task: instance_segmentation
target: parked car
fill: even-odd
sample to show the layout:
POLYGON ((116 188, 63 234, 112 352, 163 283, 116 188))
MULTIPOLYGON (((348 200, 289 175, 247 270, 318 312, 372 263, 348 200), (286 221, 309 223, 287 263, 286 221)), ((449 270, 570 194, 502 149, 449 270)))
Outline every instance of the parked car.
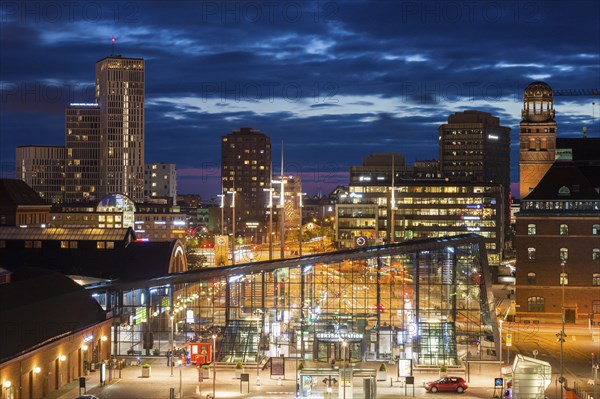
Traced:
POLYGON ((458 377, 448 376, 449 377, 444 377, 432 382, 427 382, 425 385, 425 389, 430 392, 434 393, 440 391, 455 391, 461 393, 465 391, 468 387, 465 381, 462 377, 458 377))
POLYGON ((75 399, 101 399, 93 395, 89 395, 85 394, 87 395, 80 396, 75 399))

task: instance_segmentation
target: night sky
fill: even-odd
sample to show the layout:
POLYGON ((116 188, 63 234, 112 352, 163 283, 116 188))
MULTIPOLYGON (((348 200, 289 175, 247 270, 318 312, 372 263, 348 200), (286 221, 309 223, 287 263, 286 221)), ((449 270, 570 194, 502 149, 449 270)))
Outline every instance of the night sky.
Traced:
MULTIPOLYGON (((360 1, 164 1, 90 2, 60 0, 49 2, 3 1, 0 5, 0 170, 4 177, 13 177, 16 145, 64 145, 64 107, 71 102, 94 102, 94 62, 112 53, 111 38, 116 37, 115 54, 146 59, 145 161, 178 164, 178 193, 199 193, 206 199, 217 195, 220 185, 220 137, 240 127, 252 127, 272 137, 274 170, 279 171, 281 142, 285 142, 285 174, 302 174, 305 192, 326 194, 338 184, 348 184, 348 167, 362 164, 362 158, 374 152, 402 152, 410 165, 416 160, 438 158, 437 129, 451 113, 475 108, 500 117, 501 124, 512 127, 511 180, 518 183, 518 128, 523 90, 532 80, 543 80, 556 89, 600 89, 600 1, 402 1, 398 0, 360 1)), ((600 98, 580 96, 554 98, 559 138, 580 136, 583 125, 588 127, 588 136, 600 138, 600 98)))

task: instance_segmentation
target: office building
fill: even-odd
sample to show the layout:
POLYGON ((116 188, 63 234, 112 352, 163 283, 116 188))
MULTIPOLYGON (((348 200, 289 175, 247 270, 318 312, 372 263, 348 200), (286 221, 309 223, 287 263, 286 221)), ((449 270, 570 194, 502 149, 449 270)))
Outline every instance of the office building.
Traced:
POLYGON ((144 197, 151 200, 160 198, 167 199, 171 204, 175 205, 177 200, 177 185, 176 164, 153 163, 145 165, 144 184, 144 197))
POLYGON ((100 109, 97 103, 84 104, 73 104, 65 109, 65 136, 66 156, 65 161, 66 179, 65 202, 80 201, 93 201, 98 200, 98 190, 102 177, 100 146, 101 131, 100 126, 100 109))
POLYGON ((271 186, 271 147, 270 138, 258 130, 250 128, 240 128, 227 135, 222 136, 221 149, 221 165, 222 191, 228 198, 230 203, 232 196, 227 192, 235 192, 235 210, 237 222, 244 222, 249 219, 264 221, 268 197, 263 190, 271 186))
POLYGON ((21 180, 38 193, 40 197, 52 202, 59 202, 63 201, 66 189, 65 184, 65 159, 66 149, 62 146, 37 146, 30 145, 26 146, 21 146, 16 148, 16 178, 21 180))

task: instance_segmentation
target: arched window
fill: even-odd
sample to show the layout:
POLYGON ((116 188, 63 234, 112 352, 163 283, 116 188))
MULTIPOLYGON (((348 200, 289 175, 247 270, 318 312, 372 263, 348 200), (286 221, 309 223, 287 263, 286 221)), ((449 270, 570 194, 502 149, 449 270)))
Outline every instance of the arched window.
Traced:
POLYGON ((600 286, 600 273, 595 273, 593 274, 592 285, 595 286, 600 286))
POLYGON ((545 299, 542 297, 529 297, 527 301, 528 305, 528 309, 527 307, 528 312, 544 312, 545 310, 545 299))
POLYGON ((536 274, 537 273, 529 272, 527 276, 528 276, 528 284, 533 285, 537 284, 536 283, 536 274))
POLYGON ((536 253, 536 249, 533 247, 529 247, 528 250, 528 259, 533 260, 535 260, 536 253))
POLYGON ((561 248, 560 251, 560 260, 562 261, 566 261, 568 260, 569 252, 567 248, 561 248))
POLYGON ((568 285, 568 273, 561 273, 560 276, 560 280, 559 284, 562 285, 568 285))
POLYGON ((560 224, 559 230, 559 234, 562 235, 568 235, 568 225, 566 224, 560 224))
POLYGON ((528 235, 536 235, 536 224, 528 224, 528 235))
POLYGON ((596 261, 600 261, 600 248, 594 248, 593 251, 592 256, 592 260, 596 261))
POLYGON ((594 224, 592 228, 592 234, 595 235, 600 235, 600 224, 594 224))

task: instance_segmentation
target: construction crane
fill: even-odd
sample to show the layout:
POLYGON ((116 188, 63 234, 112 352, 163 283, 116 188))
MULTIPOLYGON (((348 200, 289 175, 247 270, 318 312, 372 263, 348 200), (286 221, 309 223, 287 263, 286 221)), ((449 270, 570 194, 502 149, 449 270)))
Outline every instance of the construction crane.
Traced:
POLYGON ((596 89, 555 89, 557 90, 553 90, 553 95, 556 96, 598 96, 600 92, 600 90, 596 89))

